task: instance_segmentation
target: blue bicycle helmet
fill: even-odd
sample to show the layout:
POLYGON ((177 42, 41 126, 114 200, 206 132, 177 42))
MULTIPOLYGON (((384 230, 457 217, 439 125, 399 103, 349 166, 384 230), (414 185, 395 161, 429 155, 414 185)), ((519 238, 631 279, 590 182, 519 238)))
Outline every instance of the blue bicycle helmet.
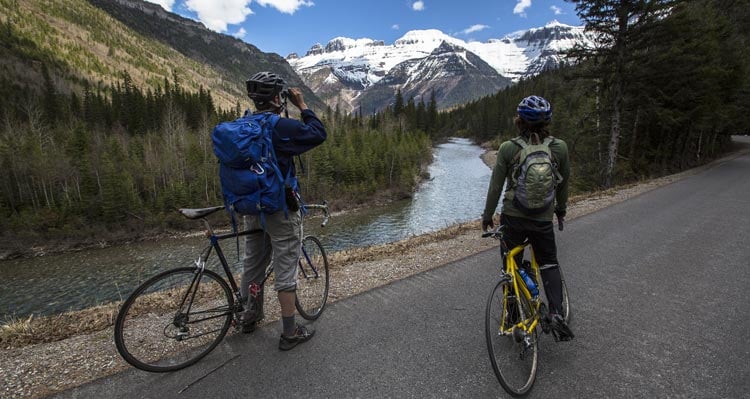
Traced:
POLYGON ((520 117, 527 122, 531 123, 546 122, 550 122, 552 117, 552 108, 549 102, 540 96, 533 95, 525 98, 520 102, 517 108, 517 112, 520 117))

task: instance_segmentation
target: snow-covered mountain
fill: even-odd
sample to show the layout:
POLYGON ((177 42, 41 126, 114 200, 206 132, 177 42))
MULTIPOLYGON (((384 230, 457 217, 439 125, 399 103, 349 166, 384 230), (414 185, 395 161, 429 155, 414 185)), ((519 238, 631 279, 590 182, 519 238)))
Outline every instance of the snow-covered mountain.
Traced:
POLYGON ((355 111, 360 107, 367 113, 385 108, 393 99, 399 88, 406 99, 413 97, 428 102, 433 88, 439 108, 446 108, 494 93, 511 83, 558 66, 561 60, 560 53, 578 42, 592 44, 581 27, 570 26, 554 21, 543 27, 517 32, 500 39, 492 39, 486 42, 466 42, 448 35, 438 30, 420 30, 410 31, 389 46, 380 40, 337 37, 323 46, 317 43, 302 57, 291 53, 286 59, 309 87, 333 108, 338 104, 344 111, 355 111))

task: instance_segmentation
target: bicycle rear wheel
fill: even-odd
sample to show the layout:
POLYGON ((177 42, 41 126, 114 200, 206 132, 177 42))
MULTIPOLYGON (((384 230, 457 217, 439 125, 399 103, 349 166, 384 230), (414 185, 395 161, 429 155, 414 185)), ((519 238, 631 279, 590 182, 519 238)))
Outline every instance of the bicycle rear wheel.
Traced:
POLYGON ((563 296, 562 301, 562 310, 564 313, 564 319, 567 324, 569 324, 571 319, 571 309, 568 291, 564 276, 561 268, 559 268, 560 272, 562 291, 563 296))
POLYGON ((213 350, 227 333, 232 317, 233 298, 227 283, 214 271, 186 267, 167 271, 152 278, 141 284, 122 305, 115 324, 115 341, 118 352, 129 363, 139 369, 152 372, 164 372, 178 370, 193 364, 213 350))
POLYGON ((533 313, 532 305, 524 298, 516 298, 511 281, 503 278, 494 288, 487 302, 485 325, 487 346, 494 373, 505 391, 514 396, 524 396, 530 391, 535 381, 538 364, 538 337, 536 329, 530 334, 523 336, 520 329, 513 327, 518 321, 529 319, 533 313))
POLYGON ((296 307, 300 315, 307 320, 314 320, 318 318, 323 311, 327 301, 329 286, 329 269, 327 257, 320 241, 315 236, 308 236, 303 239, 299 261, 297 289, 296 292, 296 307))

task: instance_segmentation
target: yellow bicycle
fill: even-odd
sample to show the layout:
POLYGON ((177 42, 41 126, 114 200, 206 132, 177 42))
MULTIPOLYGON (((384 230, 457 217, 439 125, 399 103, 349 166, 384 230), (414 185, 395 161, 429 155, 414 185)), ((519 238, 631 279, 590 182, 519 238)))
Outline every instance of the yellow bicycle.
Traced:
MULTIPOLYGON (((500 280, 494 288, 487 302, 485 325, 487 346, 493 369, 498 380, 505 390, 513 396, 525 396, 531 389, 535 381, 538 364, 538 326, 546 333, 552 332, 557 341, 557 335, 546 322, 547 306, 542 299, 539 268, 528 241, 508 250, 502 240, 504 225, 494 230, 483 233, 481 237, 491 237, 501 241, 503 264, 500 280), (523 261, 521 266, 516 260, 516 256, 524 253, 528 246, 530 259, 523 261), (532 280, 532 286, 527 286, 521 274, 522 269, 532 280)), ((563 315, 566 322, 570 320, 570 306, 567 288, 561 271, 563 294, 563 315)))

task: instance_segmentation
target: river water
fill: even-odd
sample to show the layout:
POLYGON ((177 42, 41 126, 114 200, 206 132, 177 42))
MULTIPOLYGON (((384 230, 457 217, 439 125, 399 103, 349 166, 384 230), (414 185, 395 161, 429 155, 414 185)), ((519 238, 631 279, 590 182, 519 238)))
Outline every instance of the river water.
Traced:
MULTIPOLYGON (((0 262, 0 321, 9 317, 27 317, 31 314, 39 315, 54 314, 123 299, 142 281, 159 272, 179 266, 189 266, 206 244, 206 239, 202 237, 168 239, 26 259, 19 259, 0 262)), ((306 233, 318 235, 328 252, 397 241, 408 237, 442 229, 455 224, 480 218, 491 171, 480 159, 483 150, 466 139, 454 138, 436 148, 434 161, 429 168, 430 179, 422 183, 411 199, 340 215, 334 215, 327 226, 321 229, 314 223, 305 223, 306 233)), ((222 246, 234 271, 240 268, 235 241, 225 241, 222 246)))

